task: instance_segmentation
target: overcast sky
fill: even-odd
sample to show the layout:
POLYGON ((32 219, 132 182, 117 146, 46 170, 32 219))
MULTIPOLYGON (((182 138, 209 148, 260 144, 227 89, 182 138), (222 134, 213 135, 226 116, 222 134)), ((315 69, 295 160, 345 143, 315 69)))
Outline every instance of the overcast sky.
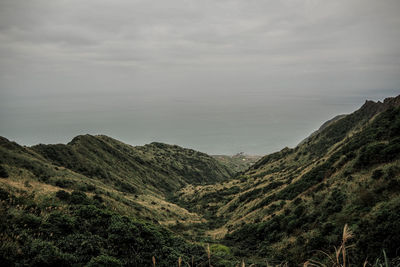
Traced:
POLYGON ((41 143, 65 143, 78 134, 106 134, 133 145, 138 145, 156 141, 172 143, 214 154, 231 154, 242 151, 255 154, 266 154, 288 146, 293 147, 327 120, 339 114, 352 112, 364 103, 365 99, 380 100, 400 93, 400 0, 394 0, 209 0, 142 0, 0 0, 0 135, 26 145, 41 143))

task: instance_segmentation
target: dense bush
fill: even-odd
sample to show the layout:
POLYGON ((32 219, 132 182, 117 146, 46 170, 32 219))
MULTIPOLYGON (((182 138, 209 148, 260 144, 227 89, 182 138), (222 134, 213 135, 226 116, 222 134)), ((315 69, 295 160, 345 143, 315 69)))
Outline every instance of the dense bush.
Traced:
POLYGON ((85 193, 84 193, 80 191, 73 191, 70 196, 70 203, 73 204, 88 204, 89 202, 89 200, 85 193))
POLYGON ((389 162, 396 158, 400 156, 400 139, 396 139, 391 142, 387 143, 375 143, 365 146, 360 150, 360 154, 358 159, 355 165, 358 168, 363 168, 371 166, 380 163, 389 162))
POLYGON ((56 198, 57 196, 60 200, 69 201, 70 199, 70 194, 67 192, 63 190, 60 190, 56 192, 56 198))
POLYGON ((65 179, 59 179, 55 181, 54 184, 59 187, 64 188, 69 188, 73 186, 75 184, 74 181, 69 180, 65 179))
POLYGON ((7 266, 107 266, 150 266, 153 255, 157 258, 157 266, 175 266, 178 258, 182 257, 183 263, 189 262, 189 257, 193 256, 196 265, 207 260, 203 247, 189 243, 181 238, 175 236, 169 231, 159 226, 144 222, 140 222, 128 217, 119 215, 109 210, 98 202, 87 198, 83 192, 72 192, 68 201, 67 192, 59 191, 57 196, 74 204, 63 210, 52 206, 36 206, 26 197, 5 196, 7 209, 0 209, 4 213, 0 220, 1 239, 0 252, 0 266, 7 266))
POLYGON ((400 232, 400 199, 398 198, 386 203, 383 203, 379 210, 371 216, 362 220, 356 233, 357 234, 356 255, 369 255, 374 257, 378 257, 381 250, 384 248, 389 257, 399 256, 400 232))
POLYGON ((376 169, 378 170, 375 170, 372 174, 371 178, 376 179, 378 179, 382 177, 384 173, 383 172, 381 169, 376 169))

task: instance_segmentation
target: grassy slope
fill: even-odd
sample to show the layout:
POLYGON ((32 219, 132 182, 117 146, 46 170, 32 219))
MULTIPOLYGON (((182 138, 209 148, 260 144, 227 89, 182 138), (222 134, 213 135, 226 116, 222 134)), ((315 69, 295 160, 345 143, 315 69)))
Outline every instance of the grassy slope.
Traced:
POLYGON ((4 138, 0 137, 0 165, 10 176, 6 179, 0 179, 0 186, 33 192, 43 195, 62 189, 70 192, 74 190, 82 191, 92 195, 97 194, 103 197, 109 206, 121 213, 157 221, 165 225, 175 224, 179 221, 184 222, 201 222, 201 217, 165 200, 167 196, 179 188, 189 183, 210 183, 228 179, 231 174, 229 170, 210 156, 193 150, 159 143, 154 143, 139 147, 133 147, 105 136, 94 136, 86 135, 76 137, 67 145, 39 145, 32 147, 23 147, 4 138))
POLYGON ((119 189, 132 193, 149 190, 154 192, 165 193, 173 191, 187 184, 219 182, 228 179, 232 173, 228 169, 208 155, 190 149, 186 149, 176 146, 159 143, 154 143, 140 147, 133 147, 106 136, 97 136, 86 135, 76 137, 68 145, 41 145, 33 146, 32 149, 54 164, 68 168, 89 177, 94 177, 106 182, 114 183, 119 189))
POLYGON ((1 232, 0 265, 7 266, 16 264, 40 266, 47 266, 75 264, 79 266, 94 264, 139 266, 150 265, 152 256, 156 255, 158 266, 170 266, 181 256, 184 262, 188 262, 190 256, 194 256, 197 264, 204 261, 205 254, 203 248, 178 238, 157 224, 168 226, 205 222, 202 217, 166 200, 167 196, 179 188, 189 183, 200 184, 214 183, 228 179, 231 173, 226 167, 210 156, 193 150, 159 143, 154 143, 139 147, 133 147, 108 137, 84 135, 76 137, 68 145, 39 145, 32 147, 23 147, 0 136, 0 209, 1 215, 0 226, 1 232), (96 216, 94 220, 84 216, 88 212, 96 216), (126 247, 122 249, 119 242, 126 240, 126 247), (82 247, 84 244, 91 244, 89 248, 82 247), (134 236, 129 236, 131 230, 134 236))
POLYGON ((400 217, 398 206, 400 202, 399 155, 400 108, 389 108, 399 106, 399 97, 380 103, 368 102, 359 110, 330 124, 293 149, 286 148, 281 151, 264 157, 237 179, 216 185, 202 186, 188 186, 176 194, 182 203, 196 212, 202 212, 217 217, 214 230, 208 233, 218 238, 228 233, 227 238, 230 244, 238 248, 237 254, 242 256, 254 254, 278 261, 289 260, 293 263, 304 262, 308 257, 315 256, 313 250, 324 248, 328 249, 338 243, 343 225, 348 222, 357 235, 357 255, 368 255, 375 258, 383 246, 392 258, 396 255, 396 244, 400 243, 397 221, 400 217), (378 221, 381 226, 381 235, 371 226, 378 221))

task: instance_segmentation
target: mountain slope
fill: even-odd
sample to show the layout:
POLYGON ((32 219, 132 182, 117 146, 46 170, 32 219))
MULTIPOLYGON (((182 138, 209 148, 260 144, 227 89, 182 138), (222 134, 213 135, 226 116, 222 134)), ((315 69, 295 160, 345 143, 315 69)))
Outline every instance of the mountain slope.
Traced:
POLYGON ((31 147, 23 147, 2 137, 0 139, 0 161, 1 171, 7 173, 8 179, 0 179, 0 186, 10 191, 22 190, 28 192, 35 192, 42 197, 62 189, 70 192, 76 190, 101 196, 108 205, 120 213, 138 217, 168 225, 184 222, 201 221, 201 216, 190 212, 167 200, 168 196, 181 187, 190 183, 200 184, 207 183, 213 183, 229 178, 231 173, 228 169, 213 158, 203 153, 171 145, 156 143, 138 147, 133 147, 111 138, 104 136, 97 136, 85 135, 76 137, 67 145, 60 144, 54 145, 39 145, 31 147))
POLYGON ((400 184, 400 97, 386 99, 383 103, 368 101, 356 112, 331 122, 293 149, 287 148, 264 157, 236 179, 216 185, 200 186, 188 186, 177 193, 181 203, 195 212, 202 212, 220 222, 208 234, 217 238, 226 237, 227 243, 237 248, 236 252, 238 256, 253 254, 279 262, 288 261, 292 264, 304 262, 310 257, 316 256, 315 250, 323 248, 328 249, 340 242, 340 233, 347 222, 355 232, 357 239, 356 259, 363 263, 362 254, 377 258, 382 248, 392 257, 396 256, 397 247, 400 242, 399 222, 400 184), (373 226, 375 222, 380 225, 381 236, 373 226))
POLYGON ((177 224, 197 222, 204 222, 204 218, 166 200, 169 195, 181 187, 190 183, 207 184, 230 179, 231 172, 223 165, 213 158, 203 153, 167 144, 155 143, 139 147, 132 147, 109 137, 85 135, 74 138, 69 144, 43 145, 24 147, 1 136, 0 139, 0 266, 26 266, 150 266, 154 255, 157 260, 157 266, 172 266, 180 256, 184 264, 189 263, 189 256, 198 265, 206 260, 206 255, 202 246, 188 242, 164 228, 177 224))
POLYGON ((154 143, 140 147, 133 147, 106 136, 97 136, 86 135, 76 137, 66 145, 35 145, 31 149, 56 165, 65 167, 89 177, 95 177, 106 182, 121 183, 120 188, 131 193, 147 189, 152 191, 165 193, 173 191, 189 183, 206 183, 222 181, 230 177, 231 173, 228 169, 206 154, 189 149, 160 143, 154 143))

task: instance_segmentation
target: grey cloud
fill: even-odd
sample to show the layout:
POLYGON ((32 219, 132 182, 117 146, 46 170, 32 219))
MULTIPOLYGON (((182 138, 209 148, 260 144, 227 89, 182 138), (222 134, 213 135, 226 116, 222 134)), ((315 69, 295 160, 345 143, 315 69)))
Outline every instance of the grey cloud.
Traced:
POLYGON ((369 97, 380 98, 399 91, 400 63, 400 30, 400 1, 350 0, 327 1, 317 0, 207 0, 203 1, 185 0, 158 1, 154 0, 86 0, 53 1, 49 0, 2 0, 0 5, 0 109, 1 135, 18 138, 23 142, 46 141, 46 129, 50 140, 60 136, 65 139, 77 133, 99 131, 123 138, 132 143, 154 140, 176 142, 210 152, 234 152, 247 146, 249 152, 265 153, 296 142, 331 116, 352 110, 369 97), (224 135, 233 144, 207 145, 213 137, 221 141, 224 135), (29 122, 38 117, 42 118, 39 128, 29 122), (193 132, 200 136, 198 142, 193 132), (63 119, 68 127, 60 124, 63 119))

